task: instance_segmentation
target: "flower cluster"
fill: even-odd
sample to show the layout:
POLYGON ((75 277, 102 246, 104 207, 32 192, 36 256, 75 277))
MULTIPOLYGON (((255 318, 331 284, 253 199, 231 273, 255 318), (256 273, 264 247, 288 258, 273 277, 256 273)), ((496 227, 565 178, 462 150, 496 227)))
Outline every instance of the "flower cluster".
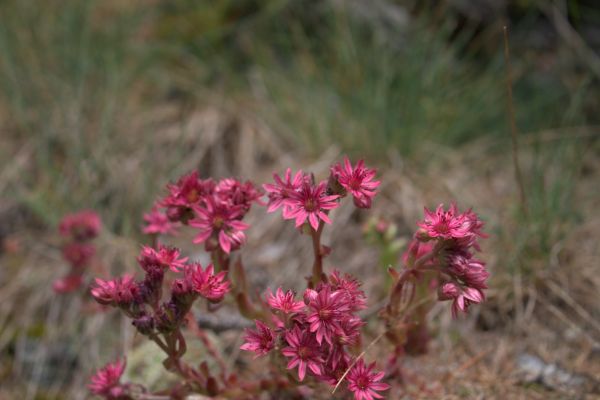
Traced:
POLYGON ((384 375, 384 372, 373 372, 376 363, 372 363, 367 366, 361 358, 354 366, 347 377, 349 384, 349 390, 353 392, 356 400, 372 400, 375 398, 383 398, 376 391, 383 391, 388 389, 390 385, 380 382, 384 375))
MULTIPOLYGON (((248 286, 241 254, 235 252, 244 244, 249 226, 244 219, 254 203, 262 204, 262 193, 251 181, 203 179, 194 171, 167 186, 168 194, 154 204, 151 212, 144 215, 144 232, 153 235, 152 246, 142 246, 137 259, 143 278, 128 274, 112 279, 96 279, 90 293, 98 303, 119 309, 129 318, 139 333, 156 343, 167 356, 163 363, 166 369, 178 375, 182 380, 157 394, 178 398, 196 394, 227 399, 262 398, 265 391, 277 398, 304 398, 309 388, 306 382, 319 382, 358 400, 377 400, 390 386, 382 381, 385 375, 391 380, 395 375, 394 365, 389 362, 385 372, 377 371, 375 363, 368 364, 363 359, 361 330, 365 323, 359 313, 367 308, 367 299, 359 281, 347 273, 325 271, 324 261, 332 249, 320 242, 325 225, 332 223, 330 212, 350 196, 358 209, 370 208, 381 182, 375 180, 375 170, 365 166, 362 160, 353 165, 347 157, 330 167, 328 180, 316 181, 314 175, 288 168, 282 176, 274 174, 274 182, 262 186, 268 197, 267 212, 282 211, 283 219, 294 220, 297 228, 311 236, 314 260, 303 296, 280 287, 261 298, 248 286), (269 356, 271 361, 288 369, 270 368, 258 380, 246 381, 244 376, 227 371, 228 367, 203 331, 202 319, 188 321, 195 300, 205 298, 207 312, 216 311, 228 292, 226 307, 236 306, 240 316, 254 321, 255 328, 247 329, 241 349, 253 353, 255 358, 269 356), (202 243, 214 263, 204 266, 188 260, 178 248, 158 244, 158 235, 174 235, 186 226, 195 230, 193 243, 202 243), (187 328, 204 343, 207 356, 213 357, 221 371, 213 375, 207 362, 188 364, 182 359, 187 347, 183 327, 187 328)), ((483 300, 488 274, 484 263, 473 256, 479 247, 483 224, 472 210, 460 213, 454 204, 447 211, 441 206, 434 211, 425 210, 425 217, 402 259, 406 267, 401 273, 391 269, 392 280, 389 302, 378 315, 384 320, 386 329, 375 341, 384 336, 396 344, 395 357, 426 335, 425 317, 435 299, 430 293, 436 289, 440 300, 453 300, 453 314, 483 300), (425 299, 417 298, 424 293, 430 297, 425 299)), ((150 392, 138 385, 120 383, 125 365, 125 360, 106 365, 91 379, 90 392, 110 400, 128 400, 150 392)), ((77 246, 63 250, 73 265, 85 265, 90 256, 82 247, 98 232, 99 224, 85 218, 69 218, 60 228, 77 246)), ((400 246, 395 240, 396 228, 382 220, 375 225, 377 233, 392 250, 390 254, 397 260, 400 246)))
POLYGON ((66 293, 71 292, 79 288, 83 282, 83 272, 85 267, 89 265, 96 252, 96 248, 92 241, 100 232, 102 224, 99 215, 92 211, 86 210, 64 216, 59 225, 59 234, 66 239, 62 247, 62 257, 70 264, 70 269, 67 275, 54 281, 53 288, 57 293, 66 293))
POLYGON ((144 228, 144 233, 172 235, 177 233, 178 227, 182 224, 188 225, 199 230, 193 243, 204 243, 207 251, 212 251, 219 249, 228 254, 232 251, 239 249, 246 239, 244 232, 249 226, 241 221, 254 202, 260 203, 261 193, 251 181, 242 182, 232 178, 227 178, 216 182, 211 179, 201 179, 196 170, 180 178, 176 183, 167 185, 168 195, 156 203, 150 213, 145 214, 144 218, 147 224, 144 228))
POLYGON ((126 364, 126 360, 118 360, 113 363, 109 363, 97 371, 94 376, 91 377, 91 381, 88 387, 91 393, 101 396, 109 400, 128 400, 133 398, 129 395, 130 385, 120 383, 126 364))
POLYGON ((82 211, 64 216, 59 225, 59 232, 62 236, 71 238, 77 242, 84 242, 94 238, 99 234, 102 225, 100 217, 94 211, 88 210, 82 211))
POLYGON ((167 235, 174 236, 178 234, 179 223, 171 221, 164 212, 163 212, 155 205, 149 213, 145 213, 143 218, 146 224, 143 228, 143 233, 151 235, 167 235))
POLYGON ((446 211, 442 205, 438 206, 434 212, 425 208, 425 219, 418 224, 420 228, 410 246, 408 253, 404 258, 426 259, 428 254, 436 250, 440 253, 438 258, 431 257, 421 266, 433 266, 437 264, 441 274, 438 292, 440 300, 452 300, 452 312, 455 317, 459 310, 466 312, 470 304, 482 302, 485 298, 483 290, 488 288, 486 282, 489 275, 484 262, 475 257, 474 250, 479 251, 478 239, 487 236, 482 232, 483 223, 474 212, 470 210, 460 213, 454 203, 446 211))
POLYGON ((307 220, 312 228, 316 231, 319 227, 320 221, 330 224, 332 222, 326 214, 331 210, 339 206, 337 200, 339 195, 331 195, 327 193, 327 181, 323 181, 317 184, 314 183, 312 178, 299 170, 292 179, 292 170, 287 169, 283 180, 276 174, 273 175, 276 184, 264 184, 263 187, 268 194, 269 199, 268 206, 268 212, 273 212, 282 207, 282 214, 285 219, 295 219, 296 227, 301 227, 307 220))
POLYGON ((144 279, 137 282, 133 276, 128 274, 111 280, 96 278, 95 283, 91 290, 91 294, 98 303, 120 308, 129 318, 133 319, 133 324, 143 335, 154 335, 158 332, 163 333, 171 333, 175 331, 183 324, 192 304, 200 296, 212 302, 220 302, 231 287, 226 278, 225 272, 215 273, 212 264, 204 268, 199 263, 187 263, 187 257, 181 257, 179 249, 172 247, 160 246, 156 249, 144 245, 137 260, 145 274, 144 279), (165 272, 170 270, 180 275, 172 281, 169 301, 162 301, 165 272))
POLYGON ((352 366, 353 359, 351 349, 360 343, 360 328, 364 323, 356 313, 360 310, 366 308, 366 296, 360 288, 360 283, 348 274, 342 276, 337 270, 329 276, 328 283, 322 282, 314 289, 307 289, 304 294, 304 301, 298 300, 292 291, 285 292, 280 288, 274 293, 268 293, 267 301, 272 313, 272 327, 263 321, 255 320, 256 330, 248 329, 241 349, 254 352, 257 358, 274 351, 287 361, 287 369, 297 369, 298 379, 302 381, 309 375, 334 387, 347 370, 351 368, 348 381, 348 388, 353 392, 356 399, 364 399, 379 397, 376 392, 387 389, 388 385, 378 382, 383 377, 383 373, 370 374, 372 367, 366 372, 361 360, 352 366))
POLYGON ((381 181, 373 181, 377 170, 369 168, 365 168, 363 160, 359 160, 354 168, 345 156, 343 166, 339 163, 331 168, 331 172, 332 176, 343 189, 342 194, 349 193, 353 196, 354 204, 360 208, 370 208, 377 189, 381 181))
POLYGON ((283 219, 294 219, 296 227, 300 227, 308 222, 314 231, 318 231, 321 221, 330 225, 331 223, 328 213, 339 206, 339 199, 349 194, 353 195, 354 203, 358 208, 370 208, 373 198, 376 194, 376 190, 380 183, 379 181, 373 181, 376 170, 364 167, 364 160, 359 160, 354 168, 347 157, 344 160, 344 166, 338 163, 331 167, 329 179, 316 183, 313 176, 304 173, 300 170, 294 174, 288 167, 282 179, 278 174, 273 175, 275 184, 264 184, 263 187, 268 194, 269 199, 268 206, 268 212, 273 212, 282 207, 283 219))

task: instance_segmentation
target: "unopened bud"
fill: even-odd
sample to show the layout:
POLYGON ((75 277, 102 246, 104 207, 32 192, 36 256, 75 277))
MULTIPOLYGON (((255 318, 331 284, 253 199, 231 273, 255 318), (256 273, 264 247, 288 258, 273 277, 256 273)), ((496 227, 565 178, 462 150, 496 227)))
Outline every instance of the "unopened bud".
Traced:
POLYGON ((419 240, 419 241, 426 242, 430 240, 431 240, 431 238, 428 234, 426 230, 422 228, 420 228, 415 234, 415 238, 419 240))
POLYGON ((454 283, 452 282, 448 282, 446 283, 445 283, 441 286, 440 287, 438 291, 438 299, 441 301, 449 300, 458 297, 460 290, 458 286, 454 283))
POLYGON ((146 335, 150 334, 154 329, 154 320, 151 316, 147 315, 144 315, 134 320, 132 323, 137 329, 141 334, 146 335))

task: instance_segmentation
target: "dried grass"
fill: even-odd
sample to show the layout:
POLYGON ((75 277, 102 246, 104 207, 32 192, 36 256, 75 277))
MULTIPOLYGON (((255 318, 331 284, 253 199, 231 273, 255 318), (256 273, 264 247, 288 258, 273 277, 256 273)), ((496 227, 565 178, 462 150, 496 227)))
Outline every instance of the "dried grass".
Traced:
MULTIPOLYGON (((389 398, 558 399, 567 395, 535 386, 522 386, 514 375, 515 358, 523 352, 533 352, 549 362, 559 361, 570 370, 600 377, 599 322, 600 263, 597 244, 600 222, 595 215, 598 199, 588 195, 584 180, 577 185, 578 208, 585 221, 572 227, 537 264, 533 274, 517 278, 502 265, 511 249, 495 233, 518 224, 510 204, 514 204, 515 190, 508 155, 485 150, 491 144, 482 141, 458 150, 430 146, 431 164, 424 169, 391 152, 381 163, 382 190, 371 213, 359 212, 349 205, 334 211, 335 224, 325 230, 324 241, 334 249, 326 264, 359 275, 370 298, 378 299, 383 288, 384 272, 378 264, 378 251, 366 245, 360 228, 369 215, 381 215, 399 224, 401 234, 409 236, 424 204, 431 206, 456 199, 462 207, 473 207, 486 219, 491 236, 486 245, 484 256, 489 262, 493 277, 488 301, 462 322, 452 322, 445 304, 436 306, 432 314, 433 326, 439 333, 428 356, 406 360, 406 378, 409 384, 389 398)), ((58 240, 50 227, 40 232, 23 220, 7 232, 0 276, 0 352, 2 359, 0 398, 15 396, 22 398, 85 398, 85 382, 91 371, 122 351, 132 353, 140 341, 128 323, 113 313, 89 313, 87 294, 59 297, 53 294, 49 283, 65 269, 60 257, 58 240)), ((123 141, 148 143, 148 131, 153 146, 136 146, 134 152, 107 154, 107 168, 116 172, 102 190, 128 190, 136 197, 158 195, 158 186, 191 168, 200 168, 204 175, 248 177, 260 182, 269 180, 271 172, 289 166, 314 172, 317 177, 326 177, 330 163, 340 156, 340 150, 333 146, 311 161, 302 158, 262 121, 237 110, 211 106, 181 114, 176 108, 165 105, 126 123, 131 136, 123 141), (143 179, 148 164, 169 159, 164 155, 181 148, 187 149, 151 182, 143 179)), ((311 264, 310 242, 277 215, 265 215, 263 210, 253 210, 248 218, 252 228, 243 254, 249 277, 259 293, 268 287, 296 285, 299 290, 311 264)), ((106 231, 99 240, 101 261, 113 273, 136 269, 134 259, 138 249, 137 238, 106 231)), ((212 338, 230 366, 248 362, 239 352, 240 331, 228 331, 212 338)), ((383 340, 364 356, 372 360, 386 354, 387 345, 383 340)), ((4 170, 1 175, 0 186, 13 179, 14 170, 4 170)), ((23 142, 16 163, 25 163, 28 145, 23 142)), ((175 240, 191 252, 188 235, 175 240)), ((584 179, 597 182, 599 168, 584 179)), ((372 334, 378 331, 376 321, 367 327, 372 334)), ((113 218, 122 218, 117 209, 110 211, 113 218)), ((588 163, 599 163, 593 153, 588 163)), ((9 217, 3 214, 0 225, 9 217)))

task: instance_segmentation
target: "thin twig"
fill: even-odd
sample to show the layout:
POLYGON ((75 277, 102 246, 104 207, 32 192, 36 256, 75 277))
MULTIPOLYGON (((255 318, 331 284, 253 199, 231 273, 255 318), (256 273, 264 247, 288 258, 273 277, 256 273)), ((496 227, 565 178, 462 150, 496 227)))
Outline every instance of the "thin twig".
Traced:
POLYGON ((563 312, 549 302, 550 301, 543 302, 542 300, 541 304, 556 317, 567 324, 573 329, 579 333, 584 337, 596 348, 600 348, 600 343, 595 340, 592 336, 581 327, 577 324, 568 318, 563 312))
POLYGON ((541 7, 542 12, 552 21, 558 34, 588 66, 597 78, 600 78, 600 58, 589 46, 577 31, 575 30, 566 17, 555 4, 549 2, 541 7))
POLYGON ((554 282, 548 279, 544 284, 554 292, 569 305, 573 308, 576 313, 584 320, 591 325, 600 333, 600 323, 594 319, 594 317, 585 309, 570 296, 567 292, 554 282))
POLYGON ((510 127, 512 144, 512 154, 515 177, 518 186, 522 211, 526 218, 528 215, 526 193, 519 161, 518 156, 518 151, 517 130, 515 118, 515 114, 512 89, 512 72, 510 60, 510 54, 508 36, 508 30, 506 26, 503 27, 504 41, 504 51, 506 70, 506 79, 507 101, 510 127))
POLYGON ((447 382, 462 372, 464 372, 478 363, 487 355, 493 351, 496 348, 494 347, 483 351, 472 357, 455 370, 453 372, 449 372, 442 380, 443 383, 447 382))
POLYGON ((341 377, 331 393, 332 395, 335 394, 335 393, 339 386, 354 366, 366 353, 370 348, 374 345, 384 336, 387 331, 388 330, 385 330, 376 337, 354 360, 341 377))

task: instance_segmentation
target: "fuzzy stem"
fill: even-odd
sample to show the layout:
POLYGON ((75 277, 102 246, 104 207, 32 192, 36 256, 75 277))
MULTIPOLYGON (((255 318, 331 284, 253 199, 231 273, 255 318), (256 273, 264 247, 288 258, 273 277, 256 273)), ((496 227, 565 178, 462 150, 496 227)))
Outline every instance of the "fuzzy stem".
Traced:
POLYGON ((168 356, 170 351, 166 344, 160 339, 161 338, 154 333, 150 333, 152 334, 149 334, 150 339, 154 341, 168 356))
POLYGON ((225 271, 229 271, 229 256, 225 253, 223 251, 220 247, 218 247, 211 252, 211 260, 214 266, 216 272, 225 271))
POLYGON ((227 368, 225 362, 213 345, 204 331, 196 325, 190 324, 194 326, 195 333, 200 339, 204 345, 208 353, 217 363, 222 372, 223 377, 227 376, 227 368))
POLYGON ((198 379, 198 375, 193 368, 181 360, 181 356, 185 353, 187 346, 184 338, 179 328, 177 331, 165 336, 166 344, 163 341, 159 336, 154 333, 149 335, 150 339, 154 341, 166 354, 171 362, 169 363, 175 368, 171 371, 176 373, 187 382, 197 384, 201 389, 205 385, 198 379))
POLYGON ((326 282, 326 278, 323 272, 323 258, 320 241, 322 232, 325 224, 321 221, 317 230, 311 229, 311 235, 313 247, 314 256, 314 260, 312 272, 312 277, 311 282, 314 287, 321 281, 326 282))
POLYGON ((438 241, 438 242, 435 246, 431 251, 415 261, 414 265, 412 269, 415 270, 422 268, 425 263, 433 259, 438 256, 440 252, 445 246, 445 242, 443 241, 438 241))
MULTIPOLYGON (((390 313, 389 317, 395 316, 394 314, 398 311, 397 308, 398 303, 402 298, 402 290, 404 285, 413 274, 417 271, 426 270, 425 264, 439 256, 440 252, 445 248, 445 241, 439 241, 432 250, 415 261, 412 267, 406 267, 391 289, 389 296, 389 300, 387 304, 384 308, 386 310, 390 313)), ((414 292, 408 305, 414 300, 413 296, 414 292)))

